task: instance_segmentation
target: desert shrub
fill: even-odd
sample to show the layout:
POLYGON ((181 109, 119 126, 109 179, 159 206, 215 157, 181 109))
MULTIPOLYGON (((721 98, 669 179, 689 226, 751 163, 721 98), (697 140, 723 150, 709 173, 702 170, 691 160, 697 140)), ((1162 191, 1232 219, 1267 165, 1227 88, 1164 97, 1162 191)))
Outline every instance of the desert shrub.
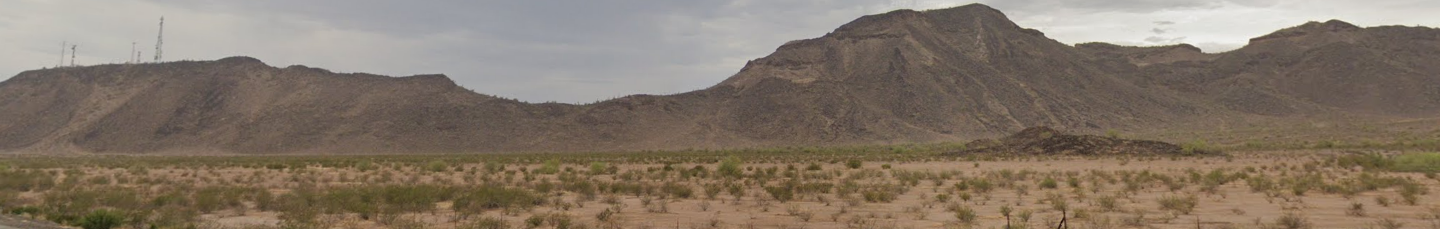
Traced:
POLYGON ((371 161, 367 160, 365 161, 361 161, 354 165, 354 168, 360 171, 371 171, 375 170, 379 168, 380 167, 376 165, 371 161))
POLYGON ((5 190, 22 192, 31 191, 42 191, 47 190, 56 185, 54 176, 46 172, 35 170, 0 170, 0 190, 5 190))
POLYGON ((1187 154, 1202 154, 1211 152, 1214 148, 1203 140, 1196 140, 1192 141, 1181 144, 1182 153, 1187 154))
POLYGON ((591 162, 590 166, 589 167, 588 173, 592 175, 608 174, 608 166, 603 162, 591 162))
POLYGON ((510 229, 509 223, 504 220, 499 218, 491 217, 481 217, 483 218, 476 219, 458 228, 465 229, 510 229))
POLYGON ((862 167, 863 163, 861 160, 857 159, 849 159, 851 160, 847 160, 845 164, 847 168, 854 169, 858 169, 862 167))
POLYGON ((1293 212, 1289 212, 1276 219, 1275 223, 1277 227, 1287 229, 1305 229, 1312 228, 1313 226, 1308 219, 1301 215, 1297 214, 1293 212))
POLYGON ((1379 169, 1388 167, 1391 161, 1381 154, 1372 153, 1362 154, 1357 153, 1355 154, 1349 154, 1336 157, 1334 161, 1337 166, 1347 168, 1356 166, 1368 169, 1379 169))
POLYGON ((1102 211, 1115 211, 1119 210, 1119 205, 1117 201, 1115 196, 1111 196, 1107 195, 1108 196, 1102 196, 1097 198, 1096 203, 1102 211))
POLYGON ((505 170, 505 166, 504 165, 494 161, 486 161, 483 166, 483 169, 491 173, 493 173, 500 172, 505 170))
POLYGON ((425 167, 426 170, 432 172, 442 172, 447 171, 450 167, 450 165, 444 161, 439 160, 435 160, 427 163, 425 167))
POLYGON ((1352 202, 1350 207, 1346 209, 1346 215, 1358 217, 1362 217, 1366 215, 1364 207, 1365 206, 1361 203, 1356 203, 1352 202))
POLYGON ((137 198, 139 194, 136 190, 125 188, 106 188, 108 189, 85 190, 53 190, 45 193, 43 199, 48 208, 47 217, 57 222, 70 222, 78 219, 93 209, 102 208, 125 209, 140 209, 145 207, 144 201, 137 198))
MULTIPOLYGON (((280 221, 280 227, 289 229, 292 228, 302 229, 317 228, 322 228, 318 219, 321 213, 318 209, 303 207, 292 207, 282 211, 280 213, 277 217, 280 221)), ((291 197, 291 195, 287 195, 284 197, 291 197)))
POLYGON ((504 208, 528 208, 542 204, 545 198, 522 189, 509 188, 492 185, 487 185, 473 188, 466 193, 462 194, 454 200, 452 207, 457 211, 472 212, 477 213, 486 210, 504 208))
POLYGON ((977 215, 975 211, 971 208, 967 206, 958 206, 953 210, 957 219, 961 222, 967 224, 971 224, 975 222, 977 215))
POLYGON ((834 183, 820 182, 809 182, 805 183, 801 183, 793 187, 796 193, 804 195, 809 194, 826 193, 830 193, 832 188, 834 187, 834 183))
POLYGON ((1390 168, 1395 171, 1406 172, 1426 172, 1431 173, 1440 172, 1440 153, 1408 153, 1395 156, 1391 161, 1390 168))
POLYGON ((19 215, 35 215, 41 213, 41 208, 34 206, 21 206, 9 208, 6 212, 10 214, 19 215))
POLYGON ((670 196, 683 199, 687 199, 694 196, 694 190, 690 186, 682 184, 672 182, 664 184, 661 188, 662 191, 670 196))
POLYGON ((378 193, 379 198, 386 206, 394 211, 403 212, 417 212, 429 210, 433 210, 435 203, 449 200, 453 197, 454 189, 449 187, 430 185, 392 185, 379 188, 378 193))
POLYGON ((81 218, 76 225, 84 229, 107 229, 119 227, 124 221, 124 214, 117 211, 100 209, 92 211, 81 218))
POLYGON ((721 184, 715 183, 711 183, 702 185, 702 189, 707 199, 715 199, 724 188, 721 184))
POLYGON ((1198 198, 1192 195, 1193 196, 1164 196, 1157 200, 1162 210, 1168 210, 1176 212, 1180 214, 1190 214, 1196 206, 1198 202, 1198 198))
POLYGON ((1440 153, 1409 153, 1397 155, 1390 157, 1375 153, 1363 154, 1356 153, 1337 157, 1334 161, 1337 166, 1346 167, 1361 167, 1367 169, 1375 169, 1402 172, 1420 172, 1431 173, 1440 172, 1440 153))
MULTIPOLYGON (((199 220, 201 213, 191 208, 179 206, 167 206, 152 210, 152 215, 143 223, 154 225, 159 228, 186 228, 192 225, 199 220)), ((139 216, 133 214, 131 216, 139 216)))
POLYGON ((1411 205, 1417 205, 1419 201, 1418 200, 1418 196, 1423 195, 1428 193, 1428 188, 1421 184, 1413 182, 1405 182, 1400 185, 1399 194, 1401 195, 1402 199, 1406 204, 1411 205))
POLYGON ((1246 183, 1250 188, 1252 192, 1261 193, 1268 192, 1276 188, 1275 183, 1266 177, 1262 176, 1254 176, 1246 179, 1246 183))
POLYGON ((541 214, 534 214, 524 220, 526 228, 534 228, 547 225, 557 229, 567 229, 575 226, 570 215, 558 213, 545 213, 541 214))
POLYGON ((860 192, 865 201, 870 202, 881 202, 888 203, 894 201, 900 193, 897 187, 886 185, 877 185, 877 186, 866 188, 860 192))
MULTIPOLYGON (((264 191, 256 188, 224 187, 206 187, 195 191, 191 197, 194 201, 193 203, 195 208, 204 213, 208 213, 227 208, 242 206, 242 201, 245 200, 254 193, 264 191)), ((157 195, 157 199, 153 199, 151 204, 159 204, 152 202, 159 200, 157 195)), ((184 200, 170 200, 184 203, 184 200)))
POLYGON ((536 173, 543 174, 555 174, 559 172, 561 164, 558 160, 551 159, 544 162, 540 168, 535 170, 536 173))
POLYGON ((596 219, 602 222, 606 222, 612 220, 614 215, 616 213, 610 209, 612 208, 606 208, 596 215, 596 219))
POLYGON ((716 172, 723 176, 735 178, 741 177, 744 174, 740 167, 742 162, 739 157, 734 156, 730 156, 723 160, 717 167, 716 172))
POLYGON ((957 190, 963 191, 972 190, 977 193, 986 193, 992 190, 994 186, 988 179, 982 178, 976 178, 974 179, 968 179, 955 183, 954 185, 957 190))
POLYGON ((1058 188, 1058 184, 1056 180, 1052 178, 1048 177, 1046 177, 1039 183, 1039 187, 1046 189, 1054 189, 1058 188))
POLYGON ((787 186, 772 186, 770 187, 764 187, 765 191, 773 198, 778 201, 782 202, 786 202, 794 198, 794 192, 793 187, 787 186))

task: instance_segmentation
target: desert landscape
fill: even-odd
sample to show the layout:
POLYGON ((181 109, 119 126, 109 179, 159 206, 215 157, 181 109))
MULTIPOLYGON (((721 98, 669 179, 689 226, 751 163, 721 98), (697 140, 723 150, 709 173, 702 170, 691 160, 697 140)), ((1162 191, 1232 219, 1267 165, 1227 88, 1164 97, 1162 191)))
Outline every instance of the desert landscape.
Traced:
POLYGON ((632 95, 589 103, 535 103, 474 92, 445 75, 390 76, 340 72, 300 65, 278 67, 246 55, 209 60, 133 62, 82 66, 72 65, 25 71, 0 83, 0 228, 146 228, 255 229, 268 228, 609 229, 834 228, 867 229, 946 228, 1317 228, 1440 228, 1440 71, 1440 29, 1421 26, 1358 26, 1341 20, 1313 21, 1261 35, 1232 51, 1209 53, 1189 44, 1140 47, 1103 43, 1062 44, 1036 29, 1021 27, 999 10, 981 3, 929 10, 897 10, 859 17, 819 37, 787 42, 711 87, 668 95, 632 95))
MULTIPOLYGON (((1383 150, 1324 146, 1287 150, 1251 149, 1190 144, 1159 147, 1167 150, 1102 150, 1128 144, 1072 143, 1046 148, 1057 153, 988 153, 977 151, 977 144, 918 144, 885 146, 713 151, 611 152, 459 155, 249 156, 138 156, 8 157, 0 160, 0 200, 8 214, 84 226, 110 216, 121 228, 515 228, 1047 228, 1065 225, 1070 228, 1440 228, 1440 207, 1432 191, 1440 187, 1440 155, 1413 150, 1383 150)), ((1086 139, 1090 142, 1123 141, 1113 136, 1079 136, 1046 129, 998 139, 1007 143, 1044 145, 1065 139, 1086 139)))

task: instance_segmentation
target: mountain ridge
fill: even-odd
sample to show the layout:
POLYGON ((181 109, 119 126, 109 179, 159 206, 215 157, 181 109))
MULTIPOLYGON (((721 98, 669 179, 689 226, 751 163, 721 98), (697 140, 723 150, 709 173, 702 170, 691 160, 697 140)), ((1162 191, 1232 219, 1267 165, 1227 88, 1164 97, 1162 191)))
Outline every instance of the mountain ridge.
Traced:
POLYGON ((1377 117, 1431 117, 1440 109, 1440 31, 1422 27, 1360 27, 1336 20, 1308 23, 1258 37, 1239 50, 1208 54, 1189 44, 1149 47, 1132 47, 1101 43, 1064 44, 1010 21, 1004 13, 984 5, 973 5, 924 11, 902 10, 860 17, 821 37, 787 42, 770 55, 752 60, 733 76, 705 89, 668 95, 634 95, 587 104, 529 103, 469 91, 442 74, 391 77, 361 73, 338 73, 304 66, 272 67, 253 57, 143 64, 121 64, 25 71, 0 85, 0 151, 19 152, 145 153, 170 152, 346 154, 351 153, 401 153, 705 149, 962 141, 1005 134, 1036 125, 1091 132, 1112 129, 1200 130, 1238 124, 1213 120, 1307 119, 1315 116, 1359 114, 1377 117))

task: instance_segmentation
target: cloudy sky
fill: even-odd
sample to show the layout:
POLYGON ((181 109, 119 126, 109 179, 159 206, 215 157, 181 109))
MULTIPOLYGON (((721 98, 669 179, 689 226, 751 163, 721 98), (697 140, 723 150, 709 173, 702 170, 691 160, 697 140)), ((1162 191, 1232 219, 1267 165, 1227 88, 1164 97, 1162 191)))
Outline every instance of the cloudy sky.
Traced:
MULTIPOLYGON (((477 92, 534 102, 586 103, 631 94, 670 94, 706 88, 733 74, 748 60, 763 57, 788 40, 818 37, 859 16, 901 9, 931 9, 977 3, 973 1, 907 0, 730 0, 662 1, 602 0, 543 1, 520 0, 498 1, 468 0, 445 1, 316 0, 300 1, 254 0, 106 0, 84 1, 48 0, 0 0, 0 77, 7 78, 25 70, 54 66, 60 62, 61 41, 78 44, 77 65, 128 62, 132 41, 147 59, 153 58, 158 16, 166 16, 164 60, 209 60, 232 56, 253 56, 275 66, 304 65, 340 72, 364 72, 397 76, 440 73, 477 92)), ((1247 39, 1309 21, 1340 19, 1362 26, 1395 25, 1440 27, 1440 0, 1349 1, 1345 0, 985 0, 979 2, 1001 10, 1023 27, 1039 29, 1055 40, 1069 44, 1097 41, 1133 45, 1193 44, 1209 52, 1222 52, 1243 46, 1247 39)))

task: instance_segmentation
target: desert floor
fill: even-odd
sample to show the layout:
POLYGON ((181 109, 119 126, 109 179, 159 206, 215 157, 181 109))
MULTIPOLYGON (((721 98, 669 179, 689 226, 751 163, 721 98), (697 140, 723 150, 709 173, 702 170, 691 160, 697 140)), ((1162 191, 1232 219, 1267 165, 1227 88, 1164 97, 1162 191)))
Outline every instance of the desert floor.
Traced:
POLYGON ((799 152, 779 154, 714 152, 687 154, 643 153, 571 155, 565 154, 476 156, 184 157, 21 157, 0 159, 6 165, 0 178, 0 207, 13 214, 74 225, 101 209, 125 218, 122 228, 362 228, 1005 228, 1054 228, 1062 219, 1072 228, 1440 228, 1440 200, 1432 191, 1440 188, 1435 173, 1395 167, 1404 158, 1435 153, 1323 150, 1231 152, 1224 156, 944 156, 897 152, 799 152))

